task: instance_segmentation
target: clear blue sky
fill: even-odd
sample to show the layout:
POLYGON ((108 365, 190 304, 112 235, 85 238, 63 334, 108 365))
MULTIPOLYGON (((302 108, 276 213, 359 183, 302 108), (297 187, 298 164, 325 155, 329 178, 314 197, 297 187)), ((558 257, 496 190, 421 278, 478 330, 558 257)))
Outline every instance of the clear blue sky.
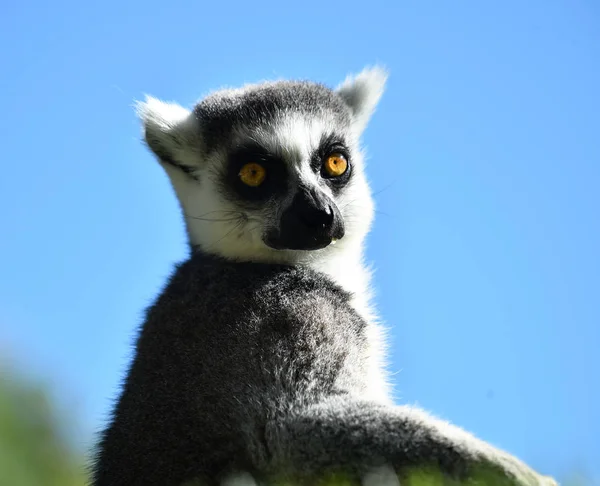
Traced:
POLYGON ((79 422, 78 438, 83 442, 103 421, 130 354, 131 339, 142 314, 186 249, 178 207, 164 174, 143 146, 131 103, 146 93, 188 104, 215 87, 278 77, 310 78, 334 85, 349 73, 378 61, 391 71, 388 89, 366 135, 372 183, 380 212, 369 245, 369 258, 375 262, 379 307, 391 330, 392 367, 398 400, 416 403, 515 453, 543 471, 560 476, 576 467, 600 477, 600 7, 594 0, 508 0, 488 2, 258 2, 46 1, 5 2, 0 9, 0 32, 2 168, 0 182, 0 350, 52 384, 55 394, 79 422))

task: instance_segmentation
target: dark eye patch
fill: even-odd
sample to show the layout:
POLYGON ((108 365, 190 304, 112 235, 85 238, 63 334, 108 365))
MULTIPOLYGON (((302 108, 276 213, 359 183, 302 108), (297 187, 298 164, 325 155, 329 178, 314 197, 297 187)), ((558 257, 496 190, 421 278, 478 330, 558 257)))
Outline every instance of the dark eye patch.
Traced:
POLYGON ((230 196, 234 197, 240 201, 256 205, 264 202, 272 198, 286 194, 288 190, 288 172, 285 161, 269 152, 263 147, 257 144, 250 143, 235 147, 229 154, 223 179, 223 188, 230 196), (266 169, 266 175, 264 180, 258 187, 252 187, 245 184, 240 180, 239 174, 242 167, 249 163, 258 163, 266 169))
POLYGON ((334 194, 339 193, 348 182, 351 176, 352 170, 352 165, 350 156, 350 152, 345 142, 344 138, 338 135, 332 133, 322 137, 318 149, 314 151, 311 157, 311 167, 315 173, 320 174, 324 181, 331 187, 334 194), (343 155, 346 159, 348 163, 348 168, 345 173, 341 176, 333 178, 327 176, 323 172, 323 164, 327 157, 335 152, 343 155))

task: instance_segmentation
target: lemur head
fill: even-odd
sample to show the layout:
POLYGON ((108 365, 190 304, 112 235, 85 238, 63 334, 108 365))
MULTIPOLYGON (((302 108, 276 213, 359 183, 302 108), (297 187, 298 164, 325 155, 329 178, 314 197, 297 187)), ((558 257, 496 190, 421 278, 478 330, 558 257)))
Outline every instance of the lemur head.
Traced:
POLYGON ((137 106, 144 125, 145 140, 168 174, 183 211, 191 247, 236 260, 294 262, 313 259, 344 248, 360 249, 372 221, 373 204, 365 175, 359 139, 383 91, 386 75, 381 68, 371 68, 346 79, 336 90, 311 82, 277 81, 218 91, 201 100, 192 110, 150 98, 137 106))

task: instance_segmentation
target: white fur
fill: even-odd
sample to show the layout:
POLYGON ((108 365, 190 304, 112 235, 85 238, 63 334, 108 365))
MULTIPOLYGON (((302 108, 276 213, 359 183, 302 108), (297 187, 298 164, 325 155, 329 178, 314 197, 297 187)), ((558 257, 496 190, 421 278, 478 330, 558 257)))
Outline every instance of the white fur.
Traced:
POLYGON ((256 482, 250 474, 246 473, 237 473, 226 478, 221 482, 221 486, 256 486, 256 482))
POLYGON ((159 140, 162 146, 168 149, 173 157, 185 165, 193 166, 197 164, 196 152, 200 147, 201 141, 198 135, 197 121, 190 111, 174 103, 167 103, 147 95, 145 102, 137 102, 135 106, 139 117, 143 120, 146 140, 153 139, 159 140))
POLYGON ((400 482, 394 469, 388 466, 381 466, 383 467, 376 468, 369 472, 363 477, 361 482, 363 486, 400 486, 400 482))
POLYGON ((376 66, 371 68, 367 68, 357 75, 353 76, 349 76, 337 87, 336 91, 346 102, 351 107, 354 118, 354 124, 358 134, 362 132, 366 126, 376 107, 384 91, 388 75, 386 70, 379 66, 376 66))
POLYGON ((155 129, 162 132, 169 132, 177 129, 177 127, 189 117, 190 111, 174 103, 169 103, 162 101, 150 96, 146 96, 146 102, 137 102, 135 105, 138 116, 143 119, 146 129, 155 129))

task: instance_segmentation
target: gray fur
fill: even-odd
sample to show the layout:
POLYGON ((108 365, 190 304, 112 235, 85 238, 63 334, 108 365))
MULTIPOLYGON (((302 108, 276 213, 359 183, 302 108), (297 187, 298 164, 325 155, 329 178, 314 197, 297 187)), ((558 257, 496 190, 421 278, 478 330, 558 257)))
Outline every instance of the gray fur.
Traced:
POLYGON ((303 267, 232 262, 198 253, 179 266, 157 302, 149 309, 136 346, 136 354, 111 423, 100 441, 94 475, 93 486, 178 486, 193 479, 210 486, 234 471, 246 471, 264 482, 283 476, 309 485, 316 476, 341 471, 357 479, 374 467, 390 463, 401 477, 412 467, 436 467, 449 477, 464 480, 480 466, 498 473, 499 484, 544 484, 535 474, 515 459, 503 464, 506 455, 454 428, 407 407, 390 407, 360 399, 365 386, 364 364, 366 349, 365 323, 349 304, 349 295, 320 274, 303 267))
POLYGON ((194 109, 194 113, 199 122, 203 140, 207 141, 206 149, 209 152, 217 147, 226 147, 230 144, 232 132, 236 127, 251 128, 271 125, 285 112, 296 112, 307 117, 317 117, 325 112, 335 113, 338 124, 345 128, 351 124, 351 110, 347 104, 329 88, 317 83, 293 81, 280 81, 273 83, 267 83, 251 87, 241 94, 216 93, 203 99, 194 109))
MULTIPOLYGON (((190 259, 178 266, 165 289, 149 309, 138 337, 133 361, 111 420, 98 445, 93 466, 93 486, 181 486, 195 480, 208 486, 242 484, 255 480, 272 485, 283 478, 299 485, 313 485, 322 476, 341 473, 368 486, 398 485, 379 471, 392 467, 403 482, 413 470, 427 469, 448 479, 494 478, 494 484, 517 486, 553 484, 510 455, 416 409, 391 405, 384 367, 382 329, 369 303, 369 273, 363 262, 363 243, 371 222, 373 207, 358 140, 381 95, 386 76, 382 70, 372 69, 346 80, 335 91, 315 83, 283 81, 218 92, 202 100, 192 111, 152 99, 140 105, 146 141, 167 172, 183 208, 193 253, 190 259), (285 211, 291 211, 300 190, 312 194, 303 204, 326 202, 344 229, 318 249, 269 246, 269 230, 282 231, 285 211), (240 189, 236 157, 249 141, 270 161, 263 161, 276 179, 267 198, 252 189, 240 189), (337 150, 348 159, 349 170, 335 182, 322 176, 323 159, 337 150)), ((291 232, 294 244, 307 233, 291 232)))

